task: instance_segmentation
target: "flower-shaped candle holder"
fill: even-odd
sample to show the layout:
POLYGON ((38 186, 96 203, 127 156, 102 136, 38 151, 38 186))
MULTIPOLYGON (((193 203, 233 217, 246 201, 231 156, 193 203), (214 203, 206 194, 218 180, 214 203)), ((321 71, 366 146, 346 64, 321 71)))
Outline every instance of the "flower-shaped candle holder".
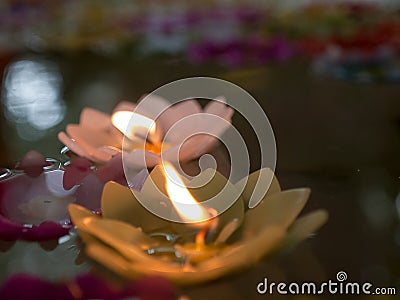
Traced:
MULTIPOLYGON (((116 273, 126 278, 150 275, 160 275, 180 285, 188 285, 212 280, 248 267, 284 245, 295 243, 307 237, 327 221, 327 212, 323 210, 313 212, 303 217, 296 219, 306 203, 310 193, 309 189, 305 188, 282 191, 279 184, 272 171, 268 169, 262 169, 252 174, 235 184, 228 182, 225 177, 211 169, 207 169, 189 182, 182 179, 191 195, 201 203, 224 189, 224 195, 237 200, 221 214, 201 223, 187 224, 173 222, 157 216, 144 208, 139 200, 144 199, 168 208, 171 196, 165 167, 156 166, 150 174, 140 192, 133 194, 129 189, 114 182, 110 182, 105 185, 102 197, 102 216, 95 215, 90 211, 78 205, 70 205, 69 209, 72 221, 77 227, 78 233, 84 242, 87 255, 116 273), (249 201, 255 191, 271 182, 271 184, 257 207, 249 208, 249 201), (199 182, 207 182, 199 187, 199 182)), ((195 215, 195 209, 189 212, 195 215)))
POLYGON ((196 100, 187 100, 173 105, 160 97, 150 94, 145 97, 137 104, 122 102, 115 108, 112 116, 90 108, 86 108, 82 111, 79 124, 71 124, 66 127, 66 132, 59 132, 58 139, 67 146, 71 151, 80 156, 87 158, 96 163, 103 164, 109 161, 116 155, 123 152, 125 161, 134 169, 151 168, 160 163, 161 159, 172 160, 177 157, 176 153, 179 152, 179 162, 187 162, 197 158, 211 150, 215 146, 218 136, 223 134, 231 120, 233 110, 226 105, 223 97, 211 101, 203 110, 196 100), (215 116, 214 122, 207 121, 199 122, 199 115, 215 116), (190 116, 195 116, 196 122, 183 122, 180 127, 175 125, 190 116), (148 139, 143 138, 148 130, 153 130, 148 139), (211 135, 197 134, 199 132, 211 132, 211 135), (172 134, 167 134, 171 127, 175 127, 172 134), (145 126, 146 133, 142 133, 145 126))

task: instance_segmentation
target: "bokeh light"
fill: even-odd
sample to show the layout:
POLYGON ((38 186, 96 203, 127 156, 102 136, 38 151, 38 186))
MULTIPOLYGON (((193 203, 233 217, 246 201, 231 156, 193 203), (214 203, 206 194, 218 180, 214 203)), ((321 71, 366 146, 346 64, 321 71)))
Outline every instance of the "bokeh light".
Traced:
POLYGON ((16 125, 18 134, 22 139, 29 140, 36 140, 40 138, 45 134, 44 131, 53 127, 63 120, 65 113, 65 104, 61 97, 62 85, 62 78, 56 66, 49 61, 39 60, 21 59, 10 64, 6 70, 3 84, 2 103, 4 107, 5 115, 10 122, 16 125))

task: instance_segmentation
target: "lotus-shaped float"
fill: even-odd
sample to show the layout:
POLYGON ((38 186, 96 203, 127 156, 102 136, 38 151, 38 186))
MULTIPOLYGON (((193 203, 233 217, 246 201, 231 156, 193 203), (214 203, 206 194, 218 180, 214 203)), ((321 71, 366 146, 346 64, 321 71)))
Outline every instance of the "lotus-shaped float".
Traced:
POLYGON ((161 97, 150 94, 145 97, 137 104, 126 102, 119 103, 115 108, 112 116, 91 108, 86 108, 82 111, 79 124, 71 124, 66 127, 66 132, 60 132, 57 137, 73 152, 98 164, 103 164, 119 153, 123 152, 125 162, 131 167, 136 169, 151 168, 160 163, 161 158, 170 161, 186 162, 197 158, 211 150, 215 145, 218 137, 224 133, 231 123, 232 109, 226 105, 224 98, 218 98, 210 102, 202 109, 199 103, 195 100, 186 100, 173 105, 161 97), (132 112, 155 122, 157 133, 151 141, 145 140, 124 138, 125 129, 129 122, 129 118, 115 120, 119 117, 123 117, 132 112), (114 125, 124 123, 119 127, 114 125))
POLYGON ((199 246, 195 242, 198 233, 191 224, 177 223, 159 217, 145 209, 139 199, 167 206, 168 199, 165 192, 165 174, 162 166, 155 167, 139 192, 132 193, 129 189, 114 182, 107 183, 103 191, 101 207, 102 217, 78 205, 69 205, 69 211, 73 222, 77 227, 78 232, 84 243, 85 252, 88 256, 121 276, 129 279, 149 275, 160 275, 180 285, 188 285, 212 280, 248 267, 285 245, 292 244, 306 238, 326 222, 328 213, 324 210, 319 210, 297 218, 306 203, 310 193, 309 188, 304 188, 282 191, 271 169, 262 169, 233 184, 215 170, 207 169, 190 181, 184 182, 188 190, 200 203, 224 189, 224 199, 230 196, 237 200, 225 211, 217 217, 217 225, 207 233, 206 243, 199 246), (254 191, 264 188, 263 197, 257 206, 250 208, 248 203, 254 191), (206 183, 199 187, 199 183, 205 179, 206 183), (159 196, 156 190, 160 190, 163 195, 159 196))

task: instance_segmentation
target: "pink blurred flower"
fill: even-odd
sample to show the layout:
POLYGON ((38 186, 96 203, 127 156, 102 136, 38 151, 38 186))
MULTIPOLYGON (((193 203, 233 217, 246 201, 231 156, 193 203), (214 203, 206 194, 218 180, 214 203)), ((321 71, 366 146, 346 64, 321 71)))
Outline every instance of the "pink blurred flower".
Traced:
POLYGON ((56 160, 46 159, 40 154, 34 151, 29 151, 17 165, 16 170, 8 170, 0 180, 0 240, 5 241, 25 240, 38 242, 55 240, 67 234, 72 226, 67 209, 69 204, 76 203, 92 209, 98 208, 100 204, 101 191, 104 183, 98 182, 89 178, 78 186, 68 186, 68 189, 63 187, 64 181, 68 181, 67 175, 56 160))
POLYGON ((197 64, 205 63, 212 61, 233 67, 237 67, 246 64, 264 64, 276 61, 285 61, 289 59, 294 55, 294 51, 289 43, 284 37, 278 36, 268 39, 258 36, 254 36, 241 39, 234 39, 226 41, 202 41, 191 46, 188 51, 189 60, 197 64))
POLYGON ((73 280, 62 283, 51 282, 30 275, 22 274, 15 275, 7 279, 0 288, 0 297, 2 300, 27 299, 35 300, 50 299, 108 299, 112 300, 121 299, 134 298, 146 300, 152 300, 163 299, 168 300, 177 298, 176 292, 172 286, 164 279, 159 277, 151 277, 142 279, 125 284, 122 288, 118 288, 111 286, 108 282, 93 274, 88 273, 79 276, 73 280))
POLYGON ((46 161, 46 159, 39 153, 33 150, 31 151, 30 151, 26 154, 18 165, 17 168, 25 172, 28 176, 33 177, 37 177, 43 172, 43 168, 50 165, 50 163, 46 161))

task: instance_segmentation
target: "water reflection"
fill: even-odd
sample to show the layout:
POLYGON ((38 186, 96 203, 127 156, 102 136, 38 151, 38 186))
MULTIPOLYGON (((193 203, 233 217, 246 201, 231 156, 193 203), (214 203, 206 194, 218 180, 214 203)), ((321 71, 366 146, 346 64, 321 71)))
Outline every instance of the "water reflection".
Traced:
POLYGON ((45 130, 52 128, 63 120, 65 113, 65 104, 61 97, 62 85, 62 79, 60 74, 56 65, 48 61, 42 60, 38 60, 22 59, 9 65, 5 73, 2 98, 5 114, 8 120, 16 125, 18 134, 22 139, 29 140, 37 140, 41 138, 46 134, 45 130))

